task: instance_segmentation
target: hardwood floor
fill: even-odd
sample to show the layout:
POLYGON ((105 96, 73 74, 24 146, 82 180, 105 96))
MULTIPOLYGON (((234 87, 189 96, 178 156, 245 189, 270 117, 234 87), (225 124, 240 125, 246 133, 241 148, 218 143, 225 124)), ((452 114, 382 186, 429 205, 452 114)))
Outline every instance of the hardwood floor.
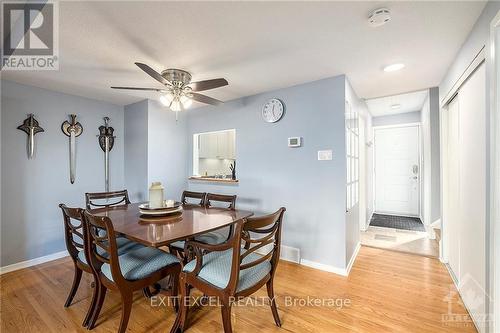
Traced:
MULTIPOLYGON (((447 314, 462 315, 466 314, 446 269, 437 259, 367 247, 362 247, 348 278, 285 262, 280 263, 275 281, 275 288, 279 310, 283 325, 281 329, 276 327, 269 307, 252 305, 236 306, 232 312, 234 332, 452 332, 477 332, 469 319, 461 322, 446 322, 447 314), (323 300, 323 306, 302 304, 308 297, 323 300), (344 303, 343 307, 331 306, 334 299, 344 303)), ((89 275, 85 276, 71 307, 65 309, 63 305, 72 281, 73 267, 68 257, 51 262, 17 271, 0 276, 0 332, 84 332, 81 323, 88 307, 91 294, 89 275)), ((128 328, 129 332, 168 332, 175 318, 175 313, 171 307, 161 306, 152 307, 150 300, 144 298, 141 293, 136 293, 128 328)), ((221 317, 218 307, 198 306, 190 311, 190 327, 187 332, 197 333, 222 332, 221 317)), ((117 293, 109 292, 94 332, 116 332, 120 317, 120 299, 117 293)), ((255 296, 266 296, 265 290, 260 290, 255 296)))
POLYGON ((429 239, 428 234, 424 232, 415 231, 381 227, 369 226, 367 230, 360 232, 360 241, 362 245, 379 248, 416 254, 438 258, 439 256, 439 242, 435 239, 429 239))

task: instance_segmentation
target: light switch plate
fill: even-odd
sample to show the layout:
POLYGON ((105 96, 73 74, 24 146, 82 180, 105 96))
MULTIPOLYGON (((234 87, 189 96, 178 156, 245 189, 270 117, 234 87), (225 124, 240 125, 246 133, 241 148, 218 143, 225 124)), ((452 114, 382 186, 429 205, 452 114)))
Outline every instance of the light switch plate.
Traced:
POLYGON ((322 161, 327 160, 332 160, 333 156, 332 150, 322 150, 318 151, 318 160, 322 161))

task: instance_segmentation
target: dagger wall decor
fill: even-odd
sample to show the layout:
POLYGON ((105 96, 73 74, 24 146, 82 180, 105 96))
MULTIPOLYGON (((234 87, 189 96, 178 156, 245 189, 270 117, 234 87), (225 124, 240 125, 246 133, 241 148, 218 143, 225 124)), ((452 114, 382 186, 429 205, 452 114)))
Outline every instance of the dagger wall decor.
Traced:
POLYGON ((104 117, 104 124, 99 127, 99 134, 98 138, 99 144, 104 153, 105 185, 105 192, 109 192, 109 154, 114 145, 115 136, 113 135, 114 131, 113 127, 109 127, 109 123, 110 117, 104 117))
POLYGON ((24 132, 28 135, 27 144, 27 149, 28 159, 32 159, 34 155, 35 143, 35 136, 37 133, 44 132, 44 128, 40 127, 38 121, 34 119, 34 115, 30 113, 28 117, 24 120, 22 125, 21 125, 16 128, 24 132))
POLYGON ((64 134, 69 137, 69 142, 70 164, 70 181, 72 185, 75 181, 76 173, 76 137, 80 136, 83 131, 83 127, 80 123, 76 121, 76 114, 70 114, 71 122, 65 121, 61 124, 61 129, 64 134))

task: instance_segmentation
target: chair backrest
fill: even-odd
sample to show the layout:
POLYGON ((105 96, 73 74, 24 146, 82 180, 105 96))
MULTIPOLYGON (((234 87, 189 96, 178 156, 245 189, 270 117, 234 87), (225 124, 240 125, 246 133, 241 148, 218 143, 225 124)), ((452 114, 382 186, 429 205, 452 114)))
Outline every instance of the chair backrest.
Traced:
POLYGON ((127 190, 120 190, 122 191, 104 192, 99 192, 87 193, 85 194, 86 204, 86 209, 93 209, 97 208, 114 206, 119 205, 130 204, 130 202, 127 190), (112 202, 108 201, 113 198, 112 202))
POLYGON ((230 293, 236 292, 240 271, 253 267, 267 260, 271 263, 271 270, 270 274, 274 275, 278 262, 280 254, 282 221, 286 209, 282 206, 277 212, 268 215, 246 219, 242 224, 237 222, 233 239, 227 242, 233 241, 233 255, 230 281, 228 285, 230 293), (249 255, 271 244, 270 251, 263 255, 261 250, 257 259, 252 260, 246 259, 249 255), (241 245, 244 245, 244 251, 241 251, 241 245))
POLYGON ((207 193, 206 196, 204 205, 207 207, 211 207, 213 202, 229 203, 228 207, 224 207, 234 211, 237 197, 236 195, 223 195, 219 194, 207 193))
POLYGON ((204 192, 183 191, 181 199, 181 203, 184 204, 193 204, 201 206, 204 206, 205 202, 206 193, 204 192), (196 199, 196 201, 201 200, 197 203, 192 203, 187 200, 190 199, 196 199))
POLYGON ((59 206, 61 209, 63 217, 66 247, 69 253, 73 260, 77 260, 78 254, 80 251, 84 250, 84 242, 85 238, 84 235, 83 224, 81 218, 82 209, 78 208, 70 208, 65 205, 61 203, 59 206))
POLYGON ((84 223, 84 229, 86 236, 86 243, 90 265, 95 272, 100 272, 102 264, 109 264, 111 268, 111 274, 115 283, 120 284, 124 279, 124 278, 119 267, 118 254, 118 250, 116 242, 116 236, 112 222, 107 216, 99 216, 91 214, 88 209, 82 212, 82 219, 84 223))

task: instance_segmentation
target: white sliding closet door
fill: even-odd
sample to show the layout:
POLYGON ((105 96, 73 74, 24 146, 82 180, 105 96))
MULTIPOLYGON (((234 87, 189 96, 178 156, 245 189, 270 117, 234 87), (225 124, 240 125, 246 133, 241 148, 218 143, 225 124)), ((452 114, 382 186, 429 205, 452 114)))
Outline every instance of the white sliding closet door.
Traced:
POLYGON ((447 225, 447 231, 449 235, 449 254, 448 258, 450 266, 458 281, 460 278, 460 259, 461 251, 460 244, 461 224, 462 224, 460 211, 456 208, 460 206, 460 194, 459 190, 460 184, 460 167, 459 150, 460 146, 459 127, 459 104, 458 97, 455 97, 448 106, 447 113, 448 130, 447 133, 447 158, 445 167, 447 171, 446 197, 447 219, 449 222, 447 225))
POLYGON ((443 189, 445 229, 448 253, 448 263, 456 279, 464 303, 478 326, 480 332, 484 332, 483 321, 487 299, 485 278, 486 260, 486 235, 485 231, 486 223, 486 115, 485 66, 483 62, 463 84, 454 98, 443 112, 443 120, 446 124, 446 128, 443 132, 444 140, 444 185, 443 189))
POLYGON ((486 217, 486 123, 485 64, 483 63, 468 79, 461 88, 458 93, 460 121, 459 131, 460 139, 460 210, 462 222, 462 229, 460 235, 461 254, 460 259, 460 279, 462 290, 462 298, 473 314, 477 311, 478 316, 484 314, 485 308, 485 301, 479 302, 477 298, 479 289, 486 290, 485 279, 485 269, 486 259, 485 255, 486 239, 485 231, 486 217), (478 287, 477 289, 469 284, 469 280, 478 287))

